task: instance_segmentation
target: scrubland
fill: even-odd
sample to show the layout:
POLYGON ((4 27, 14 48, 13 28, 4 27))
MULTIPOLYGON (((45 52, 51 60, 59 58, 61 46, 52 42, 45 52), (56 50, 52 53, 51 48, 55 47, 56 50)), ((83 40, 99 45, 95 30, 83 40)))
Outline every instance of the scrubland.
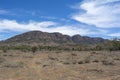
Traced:
POLYGON ((120 51, 36 51, 35 53, 31 52, 24 52, 17 50, 8 50, 7 52, 1 50, 0 53, 0 80, 120 80, 120 51))

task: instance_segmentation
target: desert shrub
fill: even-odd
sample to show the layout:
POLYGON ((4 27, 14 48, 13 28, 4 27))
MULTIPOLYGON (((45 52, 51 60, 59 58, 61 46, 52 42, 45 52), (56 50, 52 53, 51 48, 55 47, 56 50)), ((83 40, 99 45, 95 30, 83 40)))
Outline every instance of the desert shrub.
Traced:
POLYGON ((93 60, 93 62, 97 62, 96 63, 100 61, 98 60, 93 60))
POLYGON ((5 53, 9 50, 9 47, 7 46, 1 46, 0 49, 1 50, 5 53))
POLYGON ((78 64, 84 64, 84 62, 82 61, 78 61, 78 64))
POLYGON ((77 64, 77 62, 75 61, 73 61, 72 64, 77 64))
POLYGON ((23 52, 30 51, 31 50, 31 46, 25 45, 5 45, 7 46, 2 46, 1 45, 0 50, 3 50, 3 52, 7 52, 9 50, 19 50, 23 52))
POLYGON ((7 54, 3 54, 3 56, 9 56, 7 54))
POLYGON ((33 55, 31 54, 27 54, 22 56, 24 57, 22 58, 33 58, 33 55))
POLYGON ((38 49, 39 48, 35 46, 34 45, 31 49, 34 54, 38 49))
POLYGON ((102 50, 102 46, 101 45, 97 45, 95 48, 95 50, 102 50))
POLYGON ((91 56, 88 56, 84 59, 84 63, 90 63, 91 61, 91 57, 93 55, 89 55, 91 56))
POLYGON ((100 69, 89 69, 86 71, 90 72, 101 73, 104 71, 100 69))
POLYGON ((49 65, 45 64, 44 63, 43 68, 49 66, 51 65, 49 65))
POLYGON ((23 52, 30 51, 31 49, 31 47, 27 45, 21 45, 19 46, 14 46, 14 50, 21 50, 23 52))
POLYGON ((63 64, 67 65, 71 64, 69 62, 64 62, 63 64))
POLYGON ((114 58, 114 60, 120 60, 119 56, 118 58, 114 58))
POLYGON ((84 63, 85 62, 86 63, 90 63, 90 60, 89 59, 85 59, 84 63))
POLYGON ((112 60, 103 60, 102 63, 104 65, 115 65, 114 61, 112 60))
POLYGON ((98 53, 94 51, 92 52, 90 53, 92 54, 98 54, 98 53))
POLYGON ((10 68, 23 68, 24 67, 24 63, 22 62, 8 62, 4 64, 3 67, 10 68))
POLYGON ((119 75, 118 77, 114 77, 110 80, 120 80, 120 79, 119 75))
POLYGON ((77 56, 77 54, 73 53, 71 53, 71 56, 77 56))
POLYGON ((6 53, 7 51, 7 49, 3 49, 3 52, 6 53))
POLYGON ((39 65, 40 63, 41 65, 41 61, 36 61, 35 64, 39 65))
POLYGON ((0 63, 2 63, 6 60, 4 58, 0 57, 0 63))

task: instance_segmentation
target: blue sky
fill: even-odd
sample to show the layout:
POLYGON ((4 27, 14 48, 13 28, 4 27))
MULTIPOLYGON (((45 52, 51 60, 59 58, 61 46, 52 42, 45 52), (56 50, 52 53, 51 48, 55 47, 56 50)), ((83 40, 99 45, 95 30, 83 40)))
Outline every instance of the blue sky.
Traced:
POLYGON ((15 35, 25 32, 34 30, 38 30, 46 32, 58 32, 72 36, 72 35, 79 34, 83 36, 99 37, 108 38, 112 38, 116 37, 120 38, 120 0, 0 0, 0 40, 3 40, 15 35))

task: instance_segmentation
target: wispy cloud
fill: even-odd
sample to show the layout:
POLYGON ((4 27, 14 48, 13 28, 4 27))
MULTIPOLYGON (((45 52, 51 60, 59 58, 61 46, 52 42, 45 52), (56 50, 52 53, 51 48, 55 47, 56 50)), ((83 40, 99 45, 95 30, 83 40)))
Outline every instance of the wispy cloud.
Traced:
POLYGON ((30 21, 27 23, 20 23, 14 20, 10 20, 4 19, 5 20, 0 20, 0 31, 7 31, 7 30, 20 32, 27 31, 35 30, 39 30, 47 32, 59 32, 65 34, 71 35, 78 34, 83 35, 92 34, 96 34, 94 32, 89 29, 82 28, 77 26, 77 27, 74 25, 61 25, 58 23, 51 21, 42 21, 40 22, 30 21))
POLYGON ((50 20, 54 19, 58 19, 56 17, 46 16, 40 16, 40 18, 47 19, 52 19, 50 20))
POLYGON ((0 9, 0 14, 7 14, 8 12, 9 11, 0 9))
POLYGON ((77 21, 85 23, 91 25, 95 25, 96 27, 103 28, 111 28, 120 27, 120 0, 84 0, 83 2, 78 5, 77 4, 77 8, 79 11, 72 16, 72 20, 73 19, 77 21))

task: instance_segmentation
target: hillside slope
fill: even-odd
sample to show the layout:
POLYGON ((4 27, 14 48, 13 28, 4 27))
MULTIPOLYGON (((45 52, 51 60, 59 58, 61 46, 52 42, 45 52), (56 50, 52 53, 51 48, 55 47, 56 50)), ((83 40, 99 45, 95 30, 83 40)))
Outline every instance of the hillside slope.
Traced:
POLYGON ((29 32, 23 33, 10 38, 6 40, 1 42, 1 43, 5 44, 8 43, 6 44, 17 43, 29 43, 27 44, 32 43, 30 44, 34 43, 43 44, 41 43, 48 44, 95 44, 102 43, 106 40, 105 39, 99 38, 93 38, 86 36, 75 35, 71 37, 71 36, 60 34, 62 33, 56 33, 58 32, 54 33, 50 33, 39 31, 31 31, 29 32))

